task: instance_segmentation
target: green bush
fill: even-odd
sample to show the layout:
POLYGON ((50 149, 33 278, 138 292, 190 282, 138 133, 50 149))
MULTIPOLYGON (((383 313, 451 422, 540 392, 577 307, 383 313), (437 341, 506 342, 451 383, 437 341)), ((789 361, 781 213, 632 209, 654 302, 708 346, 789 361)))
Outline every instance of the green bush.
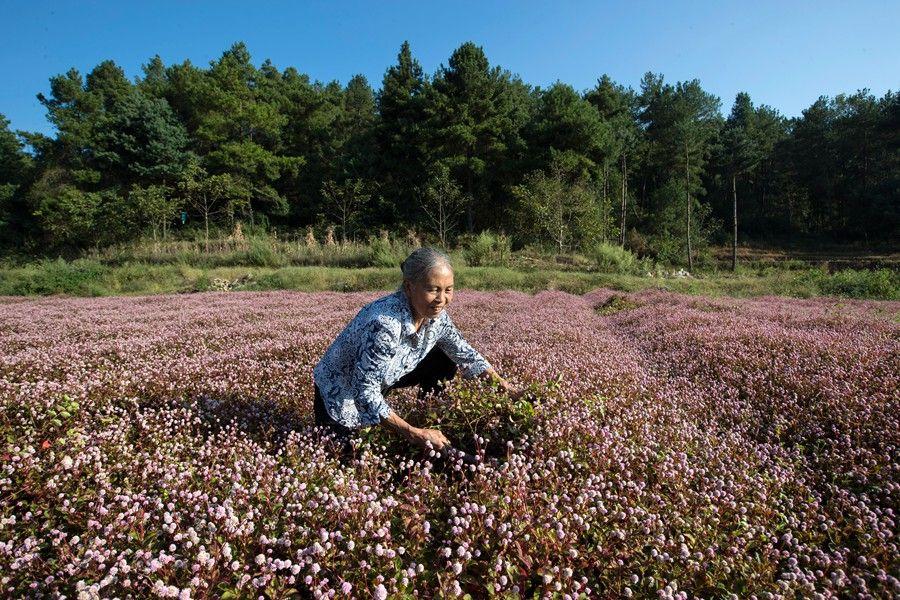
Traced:
POLYGON ((669 265, 682 264, 686 262, 686 255, 683 241, 674 237, 665 235, 651 235, 647 237, 648 242, 649 254, 658 262, 669 265))
POLYGON ((625 246, 637 256, 646 257, 651 253, 650 243, 646 235, 639 232, 633 227, 626 232, 625 246))
POLYGON ((602 271, 622 274, 635 273, 639 266, 639 263, 636 257, 628 250, 618 245, 607 243, 599 243, 592 248, 590 254, 598 269, 602 271))
POLYGON ((15 270, 14 275, 0 279, 0 295, 39 295, 66 294, 84 296, 102 295, 103 281, 108 272, 108 268, 94 260, 80 259, 70 262, 60 258, 55 260, 46 260, 24 268, 15 270))
POLYGON ((693 248, 693 265, 694 271, 708 271, 716 269, 717 263, 708 245, 700 244, 693 248))
POLYGON ((829 275, 820 270, 816 270, 811 272, 822 293, 826 295, 842 296, 853 298, 875 298, 889 300, 900 299, 900 274, 889 269, 869 270, 861 270, 847 269, 829 275))
POLYGON ((241 221, 240 224, 243 234, 247 237, 269 237, 271 236, 268 218, 265 214, 257 213, 255 216, 253 223, 241 221))
POLYGON ((501 233, 495 237, 494 252, 495 250, 495 266, 508 266, 512 251, 512 238, 504 233, 501 233))
POLYGON ((190 288, 191 291, 198 292, 203 292, 211 290, 212 285, 212 279, 208 272, 204 271, 194 280, 193 284, 190 288))
POLYGON ((490 260, 493 244, 493 237, 489 232, 485 231, 477 235, 466 238, 462 240, 463 250, 463 256, 465 261, 468 266, 486 266, 490 260))
POLYGON ((643 303, 619 294, 613 294, 604 303, 599 306, 595 307, 595 311, 602 316, 608 316, 620 312, 630 310, 641 307, 643 303))
POLYGON ((399 267, 405 257, 400 257, 399 253, 390 240, 383 237, 376 237, 374 236, 369 239, 369 249, 368 266, 377 267, 399 267))
POLYGON ((511 238, 504 234, 495 234, 488 229, 474 236, 466 236, 461 239, 463 258, 468 266, 505 266, 508 262, 511 252, 511 238))
POLYGON ((280 254, 274 250, 271 240, 268 236, 253 236, 248 239, 248 245, 247 249, 244 253, 243 262, 248 265, 264 267, 281 267, 285 262, 280 254))

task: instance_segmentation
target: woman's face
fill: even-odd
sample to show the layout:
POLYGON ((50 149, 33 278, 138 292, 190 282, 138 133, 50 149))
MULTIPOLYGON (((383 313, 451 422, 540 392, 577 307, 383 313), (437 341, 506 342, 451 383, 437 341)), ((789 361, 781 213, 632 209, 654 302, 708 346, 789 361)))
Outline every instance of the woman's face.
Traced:
POLYGON ((423 281, 414 283, 407 280, 403 285, 416 317, 429 319, 436 318, 449 305, 453 298, 454 280, 453 271, 445 265, 440 265, 430 271, 423 281))

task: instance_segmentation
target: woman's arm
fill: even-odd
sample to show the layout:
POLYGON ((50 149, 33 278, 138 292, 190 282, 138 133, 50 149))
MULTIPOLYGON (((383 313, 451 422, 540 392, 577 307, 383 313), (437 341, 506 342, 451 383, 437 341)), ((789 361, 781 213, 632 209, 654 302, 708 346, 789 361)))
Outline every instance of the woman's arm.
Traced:
MULTIPOLYGON (((432 446, 438 450, 450 445, 449 441, 440 430, 417 428, 411 425, 399 416, 395 411, 391 410, 389 415, 381 421, 381 424, 409 442, 422 448, 426 448, 427 442, 431 442, 432 446)), ((493 368, 489 368, 479 376, 496 384, 507 392, 514 401, 522 397, 524 391, 514 387, 502 378, 493 368)))
POLYGON ((389 415, 381 421, 381 424, 388 428, 411 443, 423 448, 425 448, 427 442, 431 442, 432 446, 438 450, 449 444, 449 440, 438 430, 417 428, 411 425, 399 416, 395 411, 391 410, 389 415))
POLYGON ((464 377, 466 371, 477 374, 476 376, 496 384, 510 395, 512 399, 517 400, 523 396, 525 392, 511 385, 503 378, 497 372, 484 357, 468 344, 456 327, 449 315, 444 315, 445 328, 441 337, 436 343, 439 348, 445 352, 456 364, 464 369, 464 377))

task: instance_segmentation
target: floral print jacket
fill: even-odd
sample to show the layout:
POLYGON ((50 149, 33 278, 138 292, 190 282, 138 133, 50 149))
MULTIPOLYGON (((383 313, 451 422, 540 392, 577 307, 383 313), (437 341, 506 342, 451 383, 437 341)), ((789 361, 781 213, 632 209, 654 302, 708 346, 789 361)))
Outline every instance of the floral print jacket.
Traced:
POLYGON ((436 345, 456 363, 465 378, 472 378, 491 368, 490 364, 464 340, 445 309, 435 318, 426 320, 419 332, 415 332, 412 311, 404 291, 400 289, 363 307, 329 347, 314 369, 314 381, 320 392, 327 412, 335 421, 351 429, 376 424, 390 415, 390 409, 383 396, 383 391, 411 371, 436 345))

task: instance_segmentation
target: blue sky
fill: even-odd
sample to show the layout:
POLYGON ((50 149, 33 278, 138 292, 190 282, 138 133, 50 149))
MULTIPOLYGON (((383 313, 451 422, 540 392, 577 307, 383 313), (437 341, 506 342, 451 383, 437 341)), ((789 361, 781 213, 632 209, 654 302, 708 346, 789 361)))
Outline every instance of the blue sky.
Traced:
POLYGON ((788 116, 797 116, 818 97, 868 88, 878 96, 900 87, 900 1, 806 1, 585 2, 401 1, 264 2, 196 1, 0 1, 0 112, 10 119, 12 129, 53 132, 35 95, 49 90, 48 78, 74 67, 84 74, 104 59, 114 59, 132 79, 152 55, 159 54, 167 65, 187 59, 204 67, 237 40, 246 42, 256 65, 268 57, 280 68, 292 66, 318 80, 346 82, 353 74, 363 73, 376 89, 404 39, 409 40, 414 54, 428 73, 433 73, 463 41, 473 41, 483 47, 490 61, 519 75, 530 84, 545 86, 559 79, 584 91, 606 72, 618 82, 636 87, 646 70, 662 73, 669 82, 698 78, 707 90, 719 96, 726 114, 737 91, 748 91, 755 102, 769 104, 788 116))

